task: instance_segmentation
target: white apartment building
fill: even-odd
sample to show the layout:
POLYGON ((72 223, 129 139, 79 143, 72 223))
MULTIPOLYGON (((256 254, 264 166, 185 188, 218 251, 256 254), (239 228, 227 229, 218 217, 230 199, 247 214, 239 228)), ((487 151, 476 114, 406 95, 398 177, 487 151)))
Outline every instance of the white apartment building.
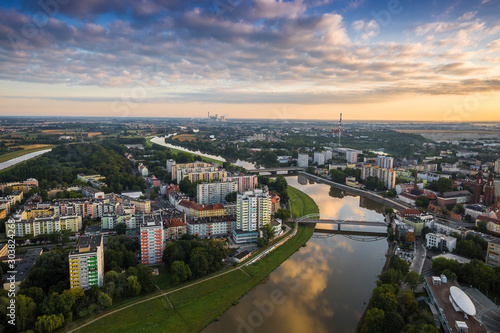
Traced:
POLYGON ((323 152, 315 152, 314 155, 314 163, 317 163, 317 165, 324 165, 325 161, 325 156, 323 152))
POLYGON ((211 204, 224 203, 226 202, 225 198, 227 194, 234 192, 238 192, 238 183, 235 181, 229 181, 227 182, 222 182, 202 183, 197 185, 197 200, 198 204, 211 204))
POLYGON ((307 154, 303 154, 299 153, 298 155, 297 164, 298 167, 308 167, 309 159, 309 155, 307 154))
POLYGON ((271 221, 271 199, 267 190, 256 189, 253 191, 249 191, 237 196, 237 222, 236 229, 244 231, 257 231, 271 221))
POLYGON ((69 252, 70 288, 79 287, 84 289, 88 289, 93 285, 100 287, 104 284, 104 258, 103 239, 102 235, 94 235, 92 236, 81 236, 78 242, 77 248, 69 252))

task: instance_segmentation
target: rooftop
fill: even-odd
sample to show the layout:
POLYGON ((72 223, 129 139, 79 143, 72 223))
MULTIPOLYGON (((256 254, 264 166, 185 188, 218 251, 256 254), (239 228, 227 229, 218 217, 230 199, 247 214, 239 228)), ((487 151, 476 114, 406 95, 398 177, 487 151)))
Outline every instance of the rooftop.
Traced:
POLYGON ((98 248, 101 245, 102 241, 102 235, 93 235, 89 236, 81 236, 79 239, 77 247, 75 250, 70 251, 69 255, 77 255, 82 253, 97 252, 98 248))
POLYGON ((464 313, 456 311, 450 299, 450 288, 454 286, 454 287, 458 287, 457 283, 452 280, 448 280, 447 283, 443 283, 439 285, 434 285, 432 282, 432 277, 425 277, 426 281, 434 297, 437 302, 439 307, 444 315, 450 329, 452 333, 457 333, 455 326, 455 322, 458 321, 465 322, 469 329, 469 333, 487 333, 487 330, 474 318, 470 316, 466 319, 464 317, 464 313))

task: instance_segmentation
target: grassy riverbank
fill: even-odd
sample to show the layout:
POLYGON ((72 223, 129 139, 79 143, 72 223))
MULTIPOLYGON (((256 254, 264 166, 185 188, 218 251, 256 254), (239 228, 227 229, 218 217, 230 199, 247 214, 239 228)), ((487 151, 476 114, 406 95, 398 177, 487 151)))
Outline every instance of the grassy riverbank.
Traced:
POLYGON ((289 198, 292 203, 292 213, 294 217, 301 217, 310 214, 319 212, 319 208, 312 198, 303 192, 295 188, 288 186, 288 192, 289 198))
MULTIPOLYGON (((180 290, 172 289, 167 295, 155 298, 130 307, 81 328, 78 332, 154 332, 158 331, 165 332, 171 331, 180 332, 198 332, 220 316, 226 310, 233 305, 237 304, 240 298, 259 283, 310 239, 314 230, 314 226, 299 226, 297 235, 287 242, 252 266, 246 266, 197 284, 196 281, 191 282, 192 286, 180 290)), ((288 186, 288 194, 293 202, 294 211, 300 214, 308 214, 318 212, 318 207, 310 197, 294 188, 288 186)), ((109 311, 118 310, 119 306, 109 311)))

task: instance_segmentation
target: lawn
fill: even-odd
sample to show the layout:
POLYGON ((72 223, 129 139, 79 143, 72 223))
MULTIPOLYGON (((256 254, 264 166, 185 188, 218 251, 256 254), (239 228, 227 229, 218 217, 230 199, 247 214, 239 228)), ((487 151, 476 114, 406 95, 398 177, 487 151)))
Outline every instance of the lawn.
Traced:
MULTIPOLYGON (((171 331, 180 332, 198 332, 220 316, 226 310, 233 305, 237 304, 239 299, 266 277, 306 243, 314 232, 314 227, 300 225, 296 236, 253 265, 247 266, 207 281, 171 293, 164 297, 160 297, 131 307, 111 315, 82 328, 77 332, 167 332, 171 331)), ((293 199, 298 198, 294 203, 301 203, 300 212, 306 214, 318 212, 317 206, 310 197, 296 189, 289 187, 289 196, 293 199)), ((160 267, 160 275, 155 279, 160 288, 171 284, 164 268, 160 267)))
POLYGON ((27 149, 20 150, 8 153, 0 156, 0 162, 4 162, 12 159, 18 157, 31 153, 42 150, 54 148, 56 146, 52 145, 48 145, 44 146, 36 145, 39 147, 35 147, 27 149))
POLYGON ((288 186, 288 193, 290 200, 292 203, 292 212, 294 217, 301 217, 313 213, 319 212, 319 208, 312 198, 303 192, 295 188, 288 186))

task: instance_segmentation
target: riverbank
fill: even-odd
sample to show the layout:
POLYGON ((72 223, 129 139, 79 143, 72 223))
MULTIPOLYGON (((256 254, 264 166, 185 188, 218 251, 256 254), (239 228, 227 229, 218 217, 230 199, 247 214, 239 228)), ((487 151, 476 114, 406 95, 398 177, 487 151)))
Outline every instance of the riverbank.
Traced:
MULTIPOLYGON (((194 281, 166 291, 162 294, 155 297, 148 296, 141 300, 138 300, 136 305, 113 308, 100 316, 105 317, 94 321, 88 320, 80 323, 92 322, 86 326, 82 327, 74 332, 146 332, 157 331, 198 332, 220 316, 225 310, 238 303, 239 299, 263 280, 309 240, 314 231, 314 226, 298 226, 297 235, 253 265, 241 267, 224 272, 200 282, 194 281), (107 312, 112 314, 106 316, 107 312)), ((289 186, 288 193, 293 203, 294 217, 296 212, 306 215, 318 212, 318 207, 311 198, 299 190, 289 186)))

